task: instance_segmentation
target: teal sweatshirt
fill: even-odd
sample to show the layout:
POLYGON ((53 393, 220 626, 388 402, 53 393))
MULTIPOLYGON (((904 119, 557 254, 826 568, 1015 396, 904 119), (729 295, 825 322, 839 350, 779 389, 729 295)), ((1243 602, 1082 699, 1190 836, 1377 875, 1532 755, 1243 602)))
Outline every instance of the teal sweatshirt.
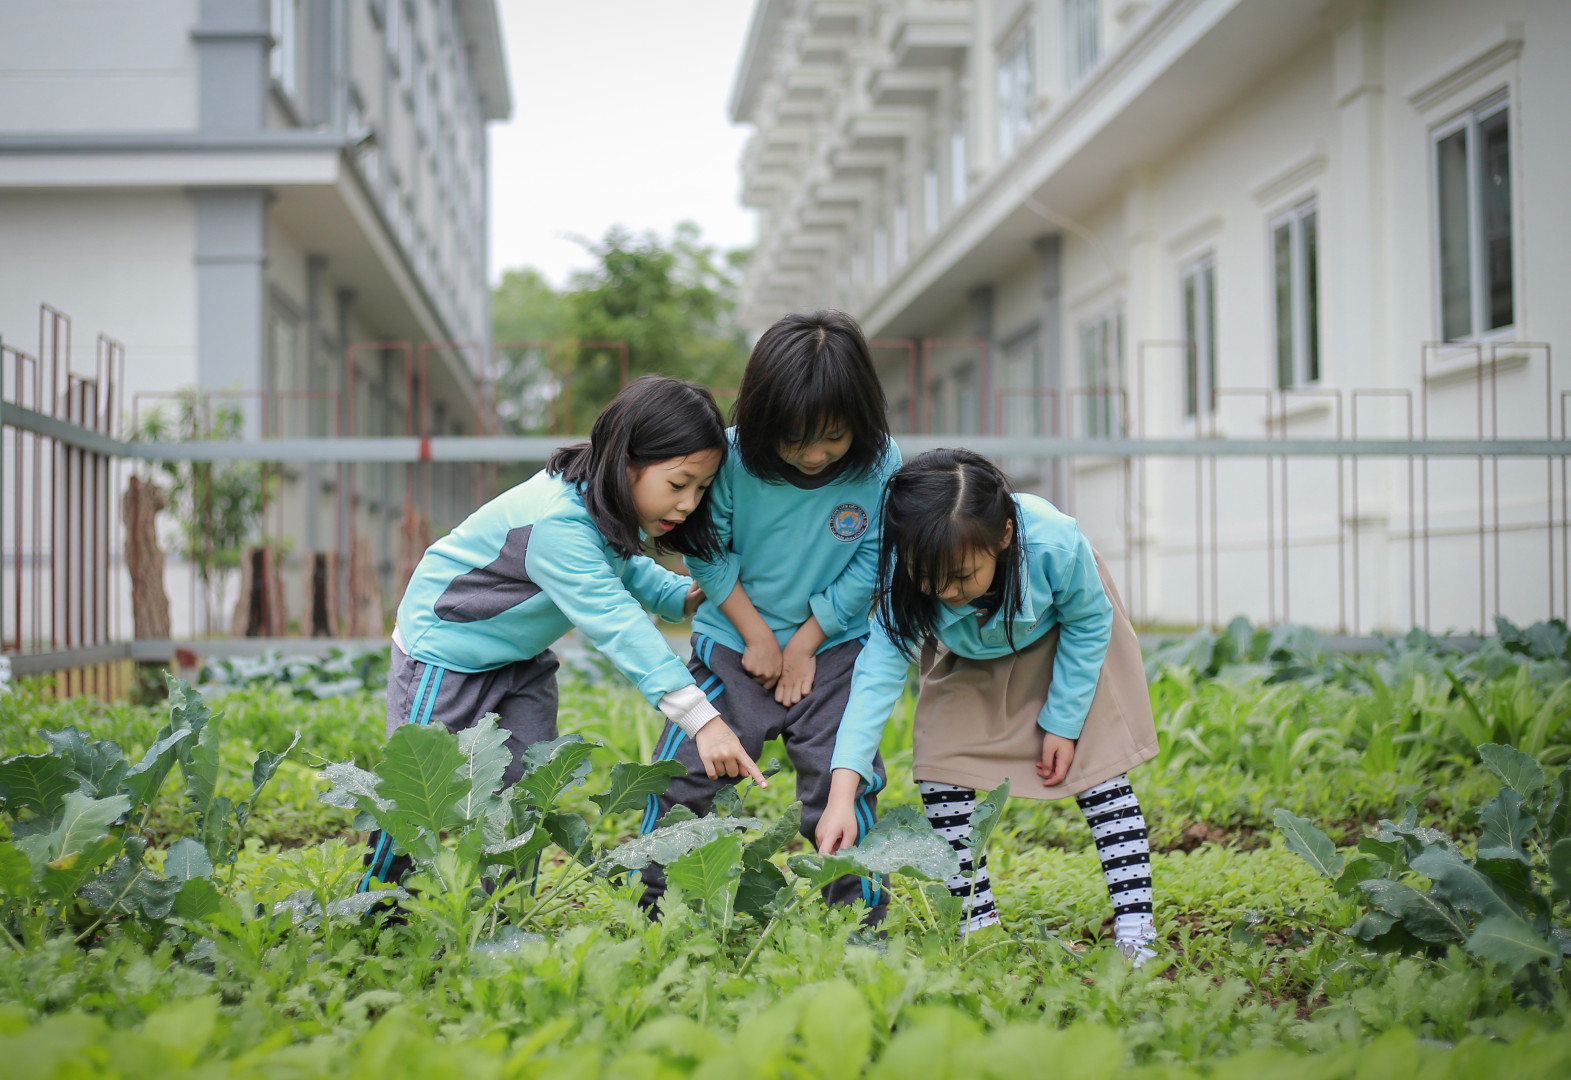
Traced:
MULTIPOLYGON (((1072 740, 1079 737, 1092 701, 1111 637, 1114 610, 1101 584, 1091 546, 1072 519, 1045 500, 1030 494, 1014 495, 1020 511, 1024 542, 1012 547, 1022 561, 1022 609, 1012 618, 1013 647, 1016 652, 1040 640, 1055 626, 1062 628, 1046 702, 1037 720, 1043 730, 1072 740)), ((872 762, 890 714, 905 689, 909 662, 889 636, 881 619, 874 619, 870 641, 857 659, 847 708, 840 726, 831 767, 853 769, 872 781, 872 762)), ((986 619, 972 606, 952 606, 933 600, 938 607, 938 639, 948 650, 968 659, 994 659, 1011 653, 1002 611, 986 619)))
POLYGON ((449 534, 432 544, 417 566, 398 609, 398 628, 406 651, 415 660, 465 672, 484 671, 536 656, 575 626, 656 706, 664 694, 693 684, 693 678, 646 615, 645 608, 671 621, 680 620, 690 579, 668 571, 647 557, 624 558, 615 552, 594 523, 576 486, 542 471, 476 510, 449 534))
POLYGON ((799 475, 786 482, 767 482, 745 469, 731 429, 731 450, 708 495, 726 556, 714 562, 688 560, 689 570, 707 594, 694 619, 694 629, 739 652, 745 641, 719 607, 739 582, 782 647, 809 616, 814 615, 827 636, 820 652, 866 635, 876 572, 880 530, 878 517, 884 484, 902 462, 892 439, 880 463, 866 477, 811 478, 799 475))

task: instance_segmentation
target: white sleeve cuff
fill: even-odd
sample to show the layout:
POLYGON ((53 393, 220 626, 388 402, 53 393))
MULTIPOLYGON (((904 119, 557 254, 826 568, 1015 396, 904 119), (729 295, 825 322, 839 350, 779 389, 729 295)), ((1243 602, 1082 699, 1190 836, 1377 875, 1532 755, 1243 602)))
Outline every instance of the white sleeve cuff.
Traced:
POLYGON ((692 737, 710 720, 719 716, 719 712, 696 684, 690 684, 677 690, 664 694, 658 702, 658 707, 670 721, 683 731, 687 736, 692 737))

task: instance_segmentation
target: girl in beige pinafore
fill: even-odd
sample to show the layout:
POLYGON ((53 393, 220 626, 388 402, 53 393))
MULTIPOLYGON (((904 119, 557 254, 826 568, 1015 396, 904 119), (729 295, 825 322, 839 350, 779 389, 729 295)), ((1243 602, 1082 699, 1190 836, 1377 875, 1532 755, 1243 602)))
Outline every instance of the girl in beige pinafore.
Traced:
POLYGON ((919 658, 921 683, 914 715, 914 771, 929 821, 958 851, 962 871, 945 884, 966 903, 964 929, 968 932, 998 922, 983 856, 971 872, 970 821, 978 789, 993 789, 1008 780, 1012 796, 1039 799, 1076 798, 1093 833, 1114 909, 1116 945, 1136 967, 1157 954, 1146 824, 1126 772, 1157 754, 1157 738, 1137 639, 1106 567, 1073 521, 1040 497, 1012 493, 1007 477, 989 460, 966 450, 936 450, 917 456, 890 479, 884 497, 879 584, 871 637, 857 662, 834 753, 830 801, 816 835, 821 852, 855 843, 854 792, 867 776, 884 727, 903 690, 910 661, 919 658))

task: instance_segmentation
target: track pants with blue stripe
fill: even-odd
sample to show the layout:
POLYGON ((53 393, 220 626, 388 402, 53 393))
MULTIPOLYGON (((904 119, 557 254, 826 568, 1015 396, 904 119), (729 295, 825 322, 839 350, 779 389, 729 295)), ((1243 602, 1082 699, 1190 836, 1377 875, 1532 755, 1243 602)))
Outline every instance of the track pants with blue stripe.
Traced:
MULTIPOLYGON (((848 700, 853 667, 863 645, 858 641, 847 642, 819 653, 812 692, 791 708, 781 705, 741 667, 741 654, 704 635, 695 634, 689 670, 755 761, 768 740, 780 738, 796 771, 796 796, 802 803, 801 834, 811 847, 830 792, 831 761, 839 726, 848 700)), ((640 830, 648 833, 671 807, 680 803, 700 815, 706 814, 722 784, 737 782, 735 778, 709 779, 692 740, 668 721, 656 746, 656 760, 676 759, 688 767, 687 775, 675 778, 664 795, 650 798, 640 830)), ((861 903, 870 908, 868 922, 882 918, 888 899, 877 881, 848 875, 826 886, 825 897, 831 903, 861 903)), ((887 778, 881 758, 875 757, 876 780, 859 788, 855 804, 860 836, 876 822, 877 795, 887 778)), ((647 890, 640 902, 651 910, 665 891, 664 871, 653 864, 642 873, 647 890)))
MULTIPOLYGON (((392 649, 387 692, 387 734, 406 723, 443 725, 452 733, 468 728, 489 712, 498 714, 498 726, 507 731, 512 760, 502 779, 509 786, 522 776, 522 755, 533 742, 557 738, 558 693, 556 677, 559 661, 549 649, 534 658, 484 672, 468 673, 414 660, 395 644, 392 649)), ((370 834, 358 891, 369 891, 374 880, 395 884, 411 869, 411 859, 397 850, 393 840, 378 829, 370 834)))

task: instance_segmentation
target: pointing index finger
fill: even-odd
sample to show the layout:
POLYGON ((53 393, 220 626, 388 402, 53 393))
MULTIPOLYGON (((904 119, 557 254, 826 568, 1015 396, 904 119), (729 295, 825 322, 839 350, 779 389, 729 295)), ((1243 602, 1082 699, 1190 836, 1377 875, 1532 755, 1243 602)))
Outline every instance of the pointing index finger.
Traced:
POLYGON ((754 781, 759 788, 768 788, 768 782, 753 760, 744 750, 741 754, 741 761, 746 772, 754 781))

